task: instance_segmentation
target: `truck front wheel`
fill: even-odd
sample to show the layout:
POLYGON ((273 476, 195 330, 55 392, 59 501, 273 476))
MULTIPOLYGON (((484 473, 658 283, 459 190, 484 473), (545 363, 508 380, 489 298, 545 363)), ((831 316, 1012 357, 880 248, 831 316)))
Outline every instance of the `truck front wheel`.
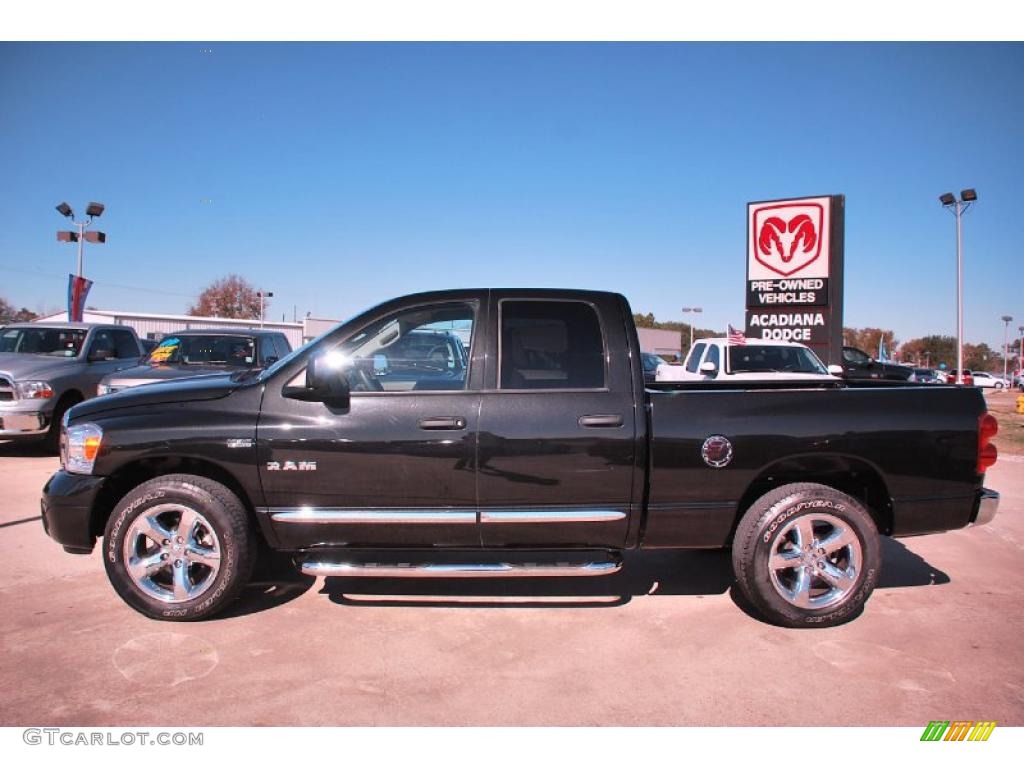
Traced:
POLYGON ((156 477, 134 488, 117 505, 106 525, 103 553, 108 578, 119 596, 134 609, 154 619, 178 621, 205 619, 221 610, 238 595, 249 579, 255 559, 256 541, 242 504, 236 495, 222 484, 201 476, 179 474, 156 477))
POLYGON ((825 627, 844 623, 857 615, 877 584, 881 566, 880 540, 874 521, 861 502, 831 487, 813 483, 796 483, 779 487, 756 500, 742 518, 736 532, 732 553, 734 571, 740 588, 754 606, 773 622, 786 627, 825 627))

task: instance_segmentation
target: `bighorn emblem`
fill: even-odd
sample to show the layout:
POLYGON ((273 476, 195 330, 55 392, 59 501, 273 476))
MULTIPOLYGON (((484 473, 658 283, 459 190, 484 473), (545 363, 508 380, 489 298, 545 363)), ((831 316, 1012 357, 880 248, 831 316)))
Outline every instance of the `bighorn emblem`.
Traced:
POLYGON ((816 204, 797 204, 785 206, 774 206, 756 210, 754 216, 754 255, 757 261, 772 271, 784 276, 791 276, 817 259, 821 251, 821 241, 822 207, 816 204))

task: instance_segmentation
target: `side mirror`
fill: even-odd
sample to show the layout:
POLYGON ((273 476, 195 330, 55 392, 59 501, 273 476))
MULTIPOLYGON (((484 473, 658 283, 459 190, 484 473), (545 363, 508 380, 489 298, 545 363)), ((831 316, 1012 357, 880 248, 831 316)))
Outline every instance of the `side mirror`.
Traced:
POLYGON ((842 366, 834 364, 827 366, 828 372, 833 375, 838 376, 843 376, 844 370, 842 366))
POLYGON ((286 397, 311 402, 322 402, 331 406, 344 409, 349 407, 350 399, 350 389, 347 373, 349 366, 348 362, 341 359, 334 360, 330 355, 317 355, 310 358, 307 364, 305 387, 295 386, 286 387, 282 394, 286 397))
POLYGON ((318 356, 311 357, 307 366, 306 377, 306 387, 317 400, 338 407, 347 408, 349 404, 350 388, 347 374, 349 363, 340 359, 335 360, 328 356, 318 356))
POLYGON ((706 361, 700 365, 699 370, 700 373, 706 375, 714 375, 717 371, 717 366, 714 362, 706 361))

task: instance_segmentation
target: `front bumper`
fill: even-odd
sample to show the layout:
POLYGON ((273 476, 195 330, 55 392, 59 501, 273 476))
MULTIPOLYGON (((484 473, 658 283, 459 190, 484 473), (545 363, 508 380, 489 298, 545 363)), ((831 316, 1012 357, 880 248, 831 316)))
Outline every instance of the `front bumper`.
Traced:
POLYGON ((88 475, 79 475, 60 470, 51 477, 44 487, 41 502, 42 523, 46 533, 69 552, 86 554, 92 551, 96 538, 91 527, 92 513, 96 498, 107 478, 88 475))
POLYGON ((983 488, 980 493, 977 505, 977 509, 973 523, 975 525, 983 525, 991 522, 994 518, 997 512, 1000 499, 1000 494, 992 490, 983 488))
POLYGON ((52 413, 49 414, 38 410, 14 410, 0 407, 0 438, 12 438, 41 435, 45 434, 48 430, 52 413))

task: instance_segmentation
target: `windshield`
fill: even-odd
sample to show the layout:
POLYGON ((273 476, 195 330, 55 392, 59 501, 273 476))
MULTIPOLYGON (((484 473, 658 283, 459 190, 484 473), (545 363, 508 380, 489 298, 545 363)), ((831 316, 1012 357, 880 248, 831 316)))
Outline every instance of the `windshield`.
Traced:
POLYGON ((216 365, 251 368, 255 359, 255 345, 252 337, 232 335, 212 335, 174 335, 166 337, 144 360, 144 364, 173 365, 216 365))
POLYGON ((47 355, 58 357, 78 357, 87 333, 85 329, 73 329, 40 327, 38 328, 8 328, 0 331, 0 352, 47 355))
POLYGON ((665 361, 660 356, 648 353, 642 353, 643 368, 647 372, 655 372, 658 366, 665 361))
POLYGON ((729 373, 770 372, 805 373, 828 375, 828 372, 824 365, 811 350, 803 347, 775 346, 761 346, 749 344, 728 347, 729 373))

